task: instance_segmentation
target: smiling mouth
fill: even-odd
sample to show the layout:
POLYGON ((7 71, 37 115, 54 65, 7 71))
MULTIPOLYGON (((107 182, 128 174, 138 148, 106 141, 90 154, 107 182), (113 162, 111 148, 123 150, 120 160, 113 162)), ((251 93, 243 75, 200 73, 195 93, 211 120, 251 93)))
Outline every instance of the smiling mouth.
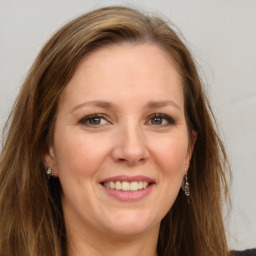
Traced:
POLYGON ((110 182, 105 182, 101 183, 103 186, 109 189, 114 190, 129 192, 133 192, 145 189, 152 184, 146 181, 135 181, 131 182, 125 181, 108 181, 110 182))

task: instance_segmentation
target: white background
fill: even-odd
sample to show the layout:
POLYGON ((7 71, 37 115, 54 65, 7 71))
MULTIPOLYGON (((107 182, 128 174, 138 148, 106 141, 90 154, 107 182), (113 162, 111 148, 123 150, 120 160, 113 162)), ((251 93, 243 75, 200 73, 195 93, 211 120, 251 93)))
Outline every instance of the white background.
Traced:
POLYGON ((71 0, 53 1, 0 0, 0 129, 2 129, 4 122, 7 117, 20 86, 26 75, 28 70, 41 47, 57 29, 71 19, 90 10, 100 7, 113 4, 125 4, 163 15, 172 21, 180 30, 184 36, 198 63, 221 129, 221 135, 225 142, 232 165, 234 179, 232 196, 233 200, 233 209, 228 230, 230 248, 241 249, 256 247, 256 97, 256 0, 203 0, 199 1, 193 0, 156 0, 132 1, 107 1, 71 0))

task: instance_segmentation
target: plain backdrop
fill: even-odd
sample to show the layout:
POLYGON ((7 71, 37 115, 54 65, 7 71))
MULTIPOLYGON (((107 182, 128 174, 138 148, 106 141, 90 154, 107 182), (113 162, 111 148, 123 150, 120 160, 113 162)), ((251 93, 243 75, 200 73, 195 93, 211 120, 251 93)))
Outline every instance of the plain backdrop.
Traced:
POLYGON ((233 188, 232 192, 233 206, 230 223, 227 229, 230 248, 241 249, 256 247, 256 0, 203 0, 199 1, 193 0, 151 0, 137 1, 61 0, 42 1, 36 0, 31 1, 23 0, 0 0, 0 130, 2 128, 21 85, 32 63, 42 46, 57 29, 73 18, 86 12, 103 6, 120 4, 126 5, 162 15, 173 22, 186 39, 186 44, 193 53, 196 60, 220 126, 221 135, 227 148, 233 171, 233 188))

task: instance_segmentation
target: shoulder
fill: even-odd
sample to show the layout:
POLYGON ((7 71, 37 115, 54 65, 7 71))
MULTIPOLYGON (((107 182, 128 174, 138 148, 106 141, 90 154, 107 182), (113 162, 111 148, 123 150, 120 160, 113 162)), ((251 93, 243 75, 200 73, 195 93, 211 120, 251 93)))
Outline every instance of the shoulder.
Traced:
POLYGON ((250 249, 243 251, 232 251, 232 256, 256 256, 256 248, 254 249, 250 249))

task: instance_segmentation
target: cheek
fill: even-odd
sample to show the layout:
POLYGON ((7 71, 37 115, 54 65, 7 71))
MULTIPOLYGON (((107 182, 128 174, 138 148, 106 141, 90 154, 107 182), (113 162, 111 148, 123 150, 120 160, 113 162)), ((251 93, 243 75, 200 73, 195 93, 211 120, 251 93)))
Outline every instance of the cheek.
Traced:
POLYGON ((159 185, 159 191, 162 191, 159 193, 158 200, 162 203, 159 207, 162 219, 165 216, 172 206, 177 197, 180 190, 185 171, 185 166, 187 153, 187 149, 188 141, 183 137, 179 137, 181 138, 166 139, 154 146, 154 155, 155 163, 158 169, 159 185))
POLYGON ((65 175, 70 175, 75 176, 77 175, 90 176, 94 174, 100 165, 104 158, 106 154, 106 150, 103 145, 98 145, 98 143, 95 143, 97 140, 83 134, 75 132, 64 132, 56 135, 55 146, 55 155, 57 174, 60 176, 65 175))
POLYGON ((155 160, 163 173, 166 176, 174 175, 178 174, 179 175, 183 175, 188 152, 188 141, 185 136, 181 136, 177 137, 173 136, 173 137, 163 139, 156 144, 155 142, 153 152, 155 160))

